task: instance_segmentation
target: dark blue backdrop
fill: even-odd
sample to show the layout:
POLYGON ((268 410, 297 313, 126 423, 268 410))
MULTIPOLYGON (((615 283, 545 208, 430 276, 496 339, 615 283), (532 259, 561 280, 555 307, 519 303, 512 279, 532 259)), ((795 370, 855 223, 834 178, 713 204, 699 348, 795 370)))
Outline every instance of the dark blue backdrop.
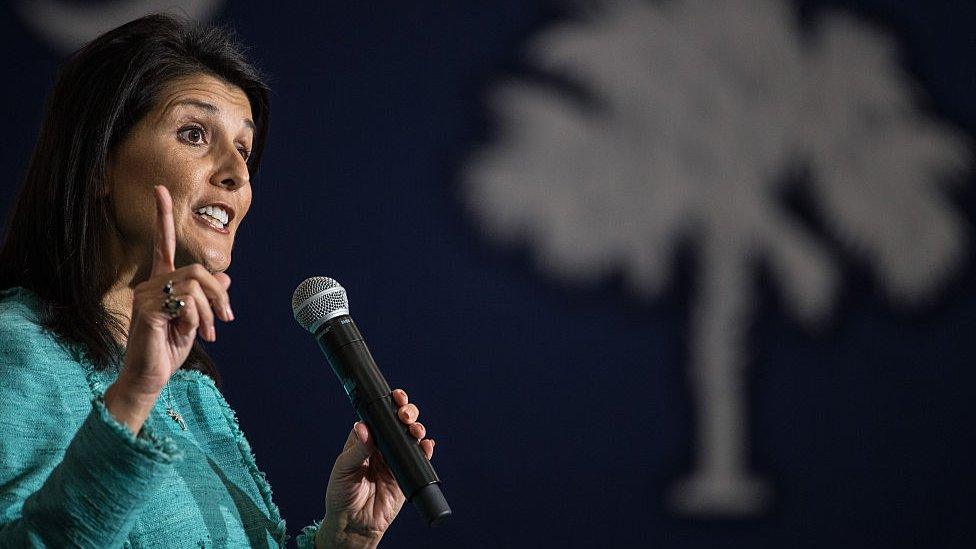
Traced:
MULTIPOLYGON (((406 388, 422 409, 422 419, 438 442, 436 464, 456 515, 446 526, 429 532, 407 508, 386 537, 385 547, 688 547, 973 546, 974 468, 976 288, 971 261, 935 306, 897 314, 856 266, 849 263, 843 305, 832 328, 811 336, 784 312, 776 293, 760 283, 761 307, 751 337, 752 467, 774 480, 777 494, 772 512, 753 519, 704 520, 672 517, 663 510, 667 484, 691 465, 691 403, 685 384, 688 277, 681 277, 665 298, 646 303, 630 298, 615 278, 583 289, 556 284, 535 268, 526 251, 487 244, 462 207, 456 173, 463 154, 490 136, 482 102, 485 88, 499 72, 520 70, 519 49, 530 34, 561 15, 551 6, 531 0, 450 2, 227 2, 217 17, 234 25, 274 87, 271 139, 249 217, 240 232, 231 273, 236 323, 219 328, 219 343, 209 346, 223 371, 225 395, 235 408, 293 532, 320 516, 328 471, 355 417, 312 340, 294 324, 288 302, 295 285, 309 275, 333 275, 347 286, 355 317, 392 384, 406 388)), ((973 2, 832 1, 883 24, 898 34, 908 67, 923 83, 933 109, 972 136, 976 134, 976 13, 973 2)), ((6 7, 0 8, 3 132, 0 210, 6 214, 26 165, 60 56, 6 7)), ((971 175, 954 195, 971 228, 976 202, 971 175)), ((823 2, 803 2, 806 10, 821 10, 823 2)))

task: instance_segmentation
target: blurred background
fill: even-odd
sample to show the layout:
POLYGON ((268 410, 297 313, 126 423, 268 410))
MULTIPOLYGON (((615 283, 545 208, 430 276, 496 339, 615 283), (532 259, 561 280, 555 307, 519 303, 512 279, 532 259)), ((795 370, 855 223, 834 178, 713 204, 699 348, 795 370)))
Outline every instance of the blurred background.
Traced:
POLYGON ((0 10, 2 112, 7 130, 0 153, 0 211, 5 217, 21 182, 59 63, 83 41, 141 14, 168 9, 234 27, 273 87, 271 136, 247 222, 241 226, 231 272, 236 319, 209 348, 224 375, 224 389, 293 534, 322 515, 326 477, 355 417, 315 343, 291 318, 290 294, 306 276, 330 275, 347 287, 354 316, 391 385, 406 388, 438 446, 435 464, 456 516, 429 532, 412 508, 405 508, 382 544, 386 547, 972 547, 973 529, 976 315, 973 241, 976 92, 976 3, 911 0, 645 0, 416 2, 40 0, 7 2, 0 10))

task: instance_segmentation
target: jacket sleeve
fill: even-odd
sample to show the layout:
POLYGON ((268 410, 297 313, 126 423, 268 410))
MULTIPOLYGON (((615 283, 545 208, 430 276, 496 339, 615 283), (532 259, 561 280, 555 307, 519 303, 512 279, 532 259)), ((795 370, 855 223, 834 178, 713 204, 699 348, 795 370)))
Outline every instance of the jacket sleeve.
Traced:
POLYGON ((310 525, 306 526, 299 534, 296 539, 296 544, 298 549, 315 549, 315 536, 320 526, 322 521, 318 520, 310 525))
POLYGON ((157 439, 147 427, 136 436, 108 412, 100 397, 94 399, 79 364, 70 360, 55 342, 35 324, 12 325, 0 325, 0 547, 118 547, 122 545, 161 476, 167 474, 183 455, 170 438, 157 439))

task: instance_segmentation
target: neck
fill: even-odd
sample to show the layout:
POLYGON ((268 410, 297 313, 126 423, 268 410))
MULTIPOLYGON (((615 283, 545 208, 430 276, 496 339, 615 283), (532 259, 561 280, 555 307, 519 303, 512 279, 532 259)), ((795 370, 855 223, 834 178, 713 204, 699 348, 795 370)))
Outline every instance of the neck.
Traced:
POLYGON ((145 261, 130 250, 124 249, 116 239, 110 245, 108 249, 109 260, 105 264, 113 266, 104 273, 105 287, 109 288, 102 294, 102 304, 109 313, 123 320, 125 333, 114 334, 119 342, 124 346, 127 340, 127 332, 130 321, 134 298, 134 289, 136 285, 148 278, 150 270, 145 261))
MULTIPOLYGON (((102 297, 102 302, 107 311, 114 316, 123 319, 123 326, 127 327, 131 318, 131 314, 134 292, 132 286, 118 280, 102 297)), ((114 334, 119 342, 125 346, 127 339, 127 333, 114 334)))

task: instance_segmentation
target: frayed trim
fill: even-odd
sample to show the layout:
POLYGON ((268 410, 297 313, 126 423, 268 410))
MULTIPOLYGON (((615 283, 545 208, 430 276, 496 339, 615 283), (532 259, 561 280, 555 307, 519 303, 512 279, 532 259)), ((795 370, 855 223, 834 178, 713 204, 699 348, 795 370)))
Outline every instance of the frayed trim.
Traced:
POLYGON ((296 538, 296 541, 298 549, 314 549, 315 545, 315 536, 321 525, 322 520, 318 520, 310 525, 302 529, 302 530, 296 538))
MULTIPOLYGON (((227 402, 210 377, 196 370, 178 369, 171 377, 187 380, 193 380, 210 388, 215 395, 224 417, 237 444, 245 465, 254 480, 271 515, 270 519, 275 523, 275 537, 283 547, 288 539, 286 522, 282 519, 279 508, 272 499, 272 490, 264 472, 258 468, 251 447, 240 428, 236 413, 227 402)), ((102 399, 107 386, 108 377, 119 372, 96 370, 88 360, 78 360, 85 368, 87 380, 92 392, 113 424, 122 429, 127 436, 132 437, 131 431, 125 426, 117 422, 105 408, 102 399)), ((150 425, 152 413, 138 436, 159 445, 161 449, 175 449, 182 460, 183 454, 173 439, 166 437, 160 439, 154 435, 150 425)))
POLYGON ((101 396, 97 396, 92 402, 93 408, 107 426, 125 440, 139 452, 160 463, 166 464, 181 461, 184 457, 184 453, 171 437, 157 437, 149 427, 145 425, 138 435, 134 435, 128 427, 117 420, 107 409, 101 396))
POLYGON ((106 379, 104 379, 106 375, 118 373, 114 371, 111 372, 107 371, 101 372, 95 369, 91 363, 83 355, 80 349, 75 350, 76 355, 74 358, 82 365, 85 371, 86 379, 93 395, 97 397, 103 395, 107 389, 106 379))
POLYGON ((228 424, 246 465, 256 484, 271 514, 271 518, 276 524, 276 537, 282 546, 286 544, 288 537, 285 521, 281 517, 280 511, 272 498, 272 490, 264 472, 258 468, 251 447, 240 428, 236 413, 227 402, 210 377, 196 370, 187 370, 179 369, 172 375, 184 378, 194 378, 197 382, 209 387, 214 393, 223 415, 228 424))

